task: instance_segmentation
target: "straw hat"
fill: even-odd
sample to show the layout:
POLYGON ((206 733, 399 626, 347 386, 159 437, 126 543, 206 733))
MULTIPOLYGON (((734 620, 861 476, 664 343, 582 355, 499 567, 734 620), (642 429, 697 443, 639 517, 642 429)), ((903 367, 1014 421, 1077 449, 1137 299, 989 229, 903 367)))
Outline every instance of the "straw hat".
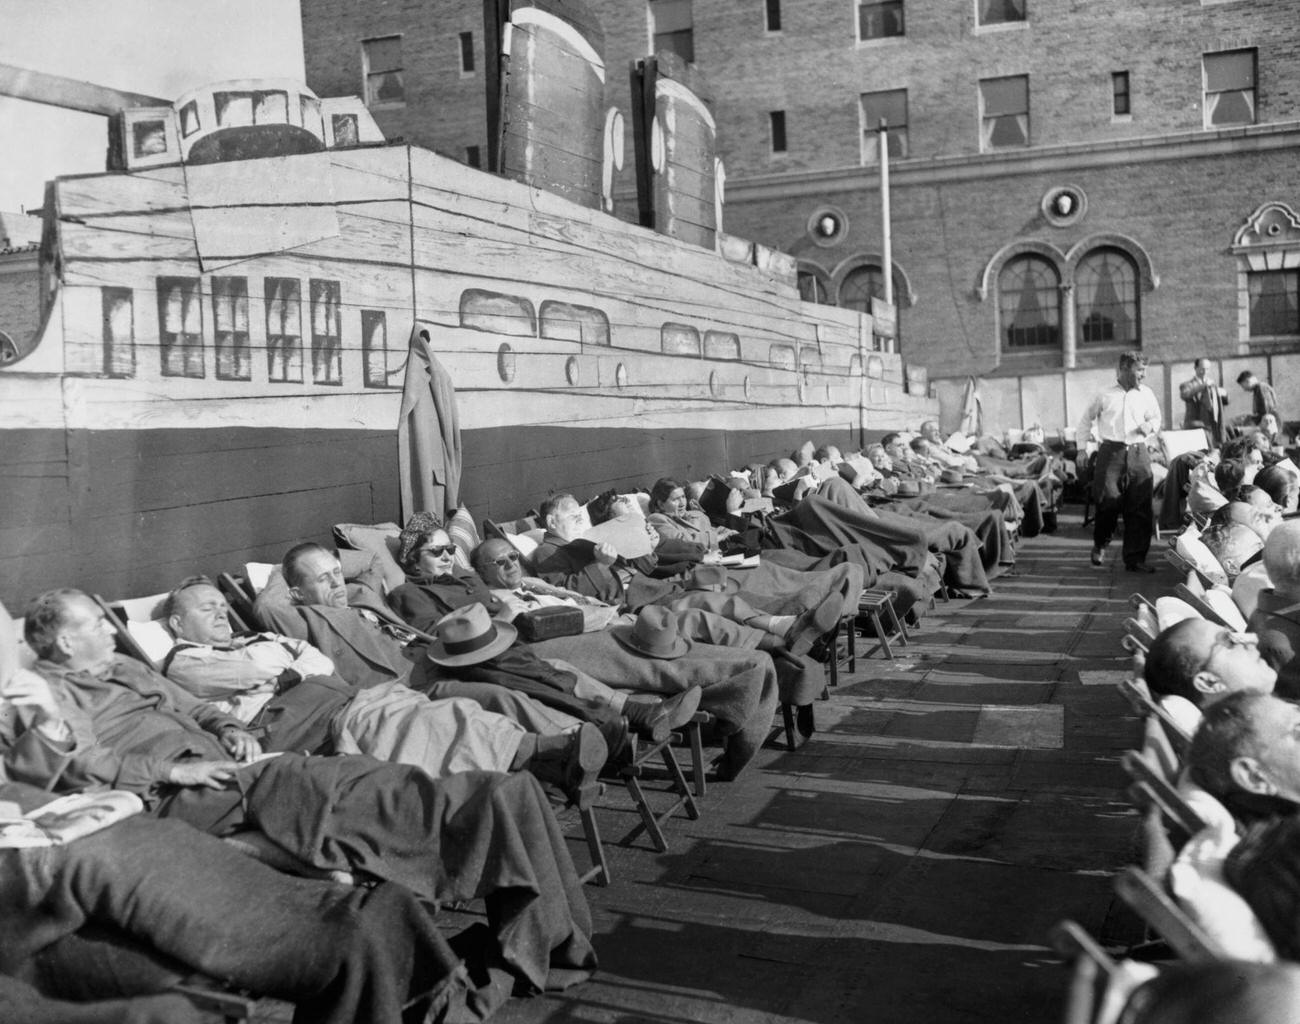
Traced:
POLYGON ((687 590, 702 591, 714 591, 729 594, 739 591, 741 585, 734 579, 730 578, 726 568, 720 565, 698 565, 685 577, 684 585, 687 590))
POLYGON ((451 612, 436 623, 432 630, 435 640, 428 648, 428 658, 436 664, 451 667, 477 664, 489 660, 509 648, 516 641, 517 631, 514 626, 491 619, 484 605, 476 602, 451 612))
POLYGON ((613 626, 610 631, 616 640, 634 654, 665 660, 678 658, 689 650, 690 643, 679 636, 676 618, 668 609, 660 606, 646 606, 640 611, 634 624, 613 626))

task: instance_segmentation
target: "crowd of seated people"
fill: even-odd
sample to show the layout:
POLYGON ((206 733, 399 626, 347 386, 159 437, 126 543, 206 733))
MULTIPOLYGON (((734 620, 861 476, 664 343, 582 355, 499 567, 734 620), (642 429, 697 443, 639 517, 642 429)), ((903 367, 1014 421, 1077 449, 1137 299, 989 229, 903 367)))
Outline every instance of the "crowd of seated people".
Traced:
MULTIPOLYGON (((72 587, 48 590, 23 610, 27 664, 13 656, 14 624, 0 620, 0 800, 20 815, 58 796, 114 790, 134 795, 142 812, 58 848, 0 850, 11 876, 33 879, 4 905, 0 1005, 23 1008, 13 1019, 56 1020, 68 1012, 39 966, 63 948, 103 960, 106 983, 137 944, 174 966, 298 1004, 299 1020, 483 1020, 512 993, 565 988, 596 969, 589 910, 553 809, 587 800, 597 780, 689 723, 703 721, 717 752, 710 769, 720 782, 740 775, 768 737, 778 703, 794 708, 799 731, 811 736, 836 629, 868 590, 888 594, 898 614, 916 623, 939 590, 978 598, 1012 562, 1026 519, 1012 476, 973 472, 965 495, 903 493, 867 454, 806 444, 787 459, 690 481, 663 477, 641 491, 598 494, 584 505, 567 492, 548 496, 533 519, 474 530, 463 509, 447 520, 423 511, 364 551, 292 544, 236 623, 225 591, 203 575, 177 580, 149 623, 113 622, 101 602, 72 587), (435 923, 437 905, 484 899, 489 921, 447 941, 435 923), (330 954, 304 964, 312 932, 333 936, 330 954)), ((96 1020, 188 1020, 175 995, 114 990, 96 1020)), ((69 999, 96 995, 93 981, 69 999)))
POLYGON ((1292 1019, 1300 1009, 1300 992, 1293 987, 1300 940, 1300 705, 1300 525, 1288 491, 1298 470, 1262 433, 1229 441, 1201 459, 1215 468, 1208 476, 1223 485, 1207 516, 1186 510, 1184 531, 1173 539, 1171 561, 1183 576, 1175 594, 1134 601, 1139 613, 1129 624, 1136 673, 1154 701, 1143 754, 1152 766, 1165 762, 1174 805, 1161 841, 1174 843, 1168 860, 1148 854, 1161 868, 1156 880, 1191 921, 1193 941, 1221 960, 1208 975, 1206 966, 1166 968, 1132 997, 1125 1019, 1268 1020, 1292 1019), (1191 972, 1204 975, 1201 984, 1192 983, 1191 972))

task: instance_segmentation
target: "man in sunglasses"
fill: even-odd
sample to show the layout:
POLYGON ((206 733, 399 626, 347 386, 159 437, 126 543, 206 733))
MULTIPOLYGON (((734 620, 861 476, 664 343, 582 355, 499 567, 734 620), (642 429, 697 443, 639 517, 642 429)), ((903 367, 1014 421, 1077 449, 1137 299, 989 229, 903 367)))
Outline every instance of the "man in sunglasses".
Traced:
POLYGON ((539 578, 526 576, 520 553, 507 541, 490 537, 476 548, 472 557, 473 566, 495 597, 501 601, 512 620, 520 614, 546 607, 576 607, 584 613, 584 632, 605 628, 617 614, 617 608, 579 593, 550 584, 539 578))
POLYGON ((1230 694, 1243 691, 1271 694, 1278 675, 1261 655, 1257 638, 1254 634, 1236 632, 1202 618, 1189 618, 1162 631, 1151 645, 1145 662, 1144 677, 1152 693, 1189 733, 1194 733, 1205 709, 1230 694))

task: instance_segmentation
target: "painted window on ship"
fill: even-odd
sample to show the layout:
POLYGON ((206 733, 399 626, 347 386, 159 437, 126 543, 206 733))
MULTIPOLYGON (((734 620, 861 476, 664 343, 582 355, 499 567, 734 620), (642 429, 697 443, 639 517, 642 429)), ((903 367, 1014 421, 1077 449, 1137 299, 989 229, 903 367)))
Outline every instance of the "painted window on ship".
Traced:
POLYGON ((159 277, 157 283, 161 375, 166 376, 204 378, 204 363, 199 278, 159 277))
POLYGON ((310 297, 312 336, 312 379, 315 384, 342 385, 341 353, 341 290, 339 281, 332 280, 310 279, 310 297))
POLYGON ((701 339, 697 329, 689 325, 671 322, 666 322, 661 327, 661 350, 667 354, 693 355, 697 356, 701 354, 701 339))
POLYGON ((212 277, 211 282, 211 295, 216 359, 216 375, 219 380, 251 381, 251 355, 249 333, 248 282, 246 277, 212 277))
POLYGON ((738 360, 740 356, 740 339, 735 333, 710 330, 705 332, 704 339, 704 354, 707 358, 716 359, 738 360))
POLYGON ((539 313, 540 334, 541 338, 575 341, 587 345, 609 346, 611 341, 609 317, 600 309, 547 299, 541 305, 539 313))
POLYGON ((285 278, 266 278, 264 284, 266 323, 268 378, 271 382, 283 382, 302 383, 301 285, 297 279, 285 278))
POLYGON ((361 314, 362 344, 365 386, 369 388, 384 388, 401 386, 401 381, 394 378, 403 368, 405 360, 400 360, 389 350, 385 311, 362 309, 361 314))
POLYGON ((104 356, 103 372, 109 376, 122 377, 134 376, 136 367, 133 312, 133 293, 131 289, 112 287, 101 288, 104 356))
POLYGON ((537 317, 532 302, 522 297, 480 289, 471 288, 462 292, 459 304, 460 327, 509 335, 537 337, 537 317))
POLYGON ((769 350, 769 361, 773 367, 781 369, 794 370, 796 366, 796 351, 792 345, 784 344, 773 344, 769 350))

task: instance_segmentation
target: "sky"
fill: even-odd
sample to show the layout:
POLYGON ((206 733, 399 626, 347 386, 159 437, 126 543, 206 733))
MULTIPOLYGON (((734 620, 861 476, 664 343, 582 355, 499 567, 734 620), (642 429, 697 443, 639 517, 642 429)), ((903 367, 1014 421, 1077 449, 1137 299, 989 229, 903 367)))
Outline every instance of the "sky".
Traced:
MULTIPOLYGON (((246 77, 304 78, 299 0, 0 0, 0 63, 46 72, 116 88, 170 99, 191 88, 223 80, 246 77)), ((107 139, 106 118, 0 96, 0 211, 38 208, 42 200, 44 182, 59 174, 103 172, 107 139)))

